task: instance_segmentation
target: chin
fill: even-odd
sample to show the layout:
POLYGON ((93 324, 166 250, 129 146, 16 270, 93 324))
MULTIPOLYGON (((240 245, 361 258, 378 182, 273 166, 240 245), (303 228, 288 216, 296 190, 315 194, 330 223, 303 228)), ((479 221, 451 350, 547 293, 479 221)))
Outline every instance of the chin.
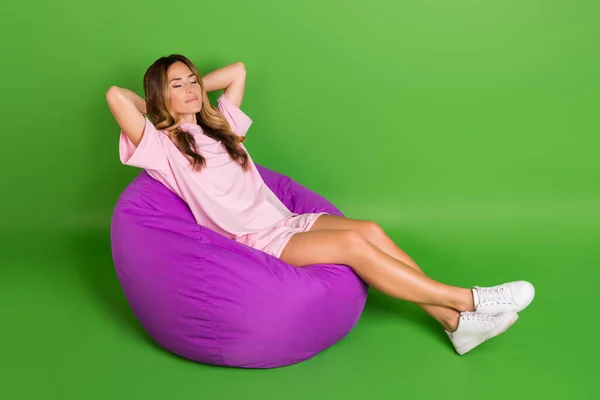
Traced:
POLYGON ((202 108, 202 104, 199 105, 190 107, 189 108, 189 113, 193 113, 194 114, 200 112, 202 108))

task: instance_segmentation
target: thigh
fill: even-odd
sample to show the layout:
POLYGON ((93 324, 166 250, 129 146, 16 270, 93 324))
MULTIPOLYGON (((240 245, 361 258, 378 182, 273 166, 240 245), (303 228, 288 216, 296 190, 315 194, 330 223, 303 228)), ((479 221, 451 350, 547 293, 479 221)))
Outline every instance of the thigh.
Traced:
POLYGON ((324 263, 350 265, 354 252, 359 251, 367 241, 361 235, 354 231, 348 230, 320 230, 318 231, 312 231, 296 233, 289 239, 280 256, 281 260, 291 265, 299 267, 308 265, 324 263))
POLYGON ((364 237, 372 241, 378 239, 378 235, 382 234, 382 230, 378 224, 370 220, 355 219, 333 215, 322 215, 315 221, 310 230, 310 231, 331 230, 352 230, 358 232, 364 237))

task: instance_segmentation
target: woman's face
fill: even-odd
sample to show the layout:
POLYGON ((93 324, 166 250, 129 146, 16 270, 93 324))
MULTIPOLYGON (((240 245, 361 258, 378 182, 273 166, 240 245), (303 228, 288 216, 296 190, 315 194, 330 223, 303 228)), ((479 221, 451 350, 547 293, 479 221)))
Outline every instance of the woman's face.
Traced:
POLYGON ((176 62, 170 66, 167 73, 170 102, 171 109, 181 117, 184 122, 191 122, 196 123, 196 114, 202 109, 202 90, 197 78, 184 62, 176 62))

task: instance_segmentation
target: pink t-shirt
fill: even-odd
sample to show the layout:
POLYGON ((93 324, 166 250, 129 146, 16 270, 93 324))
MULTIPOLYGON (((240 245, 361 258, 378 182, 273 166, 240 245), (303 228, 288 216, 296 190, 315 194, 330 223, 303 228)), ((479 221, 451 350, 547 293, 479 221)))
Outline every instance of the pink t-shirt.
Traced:
MULTIPOLYGON (((189 161, 162 130, 158 130, 147 118, 142 139, 137 148, 121 130, 119 145, 120 160, 124 164, 145 169, 149 175, 162 183, 188 204, 197 222, 233 239, 239 236, 269 228, 285 218, 296 214, 291 212, 265 184, 249 155, 250 171, 244 172, 240 164, 231 159, 222 143, 205 135, 199 125, 191 123, 184 123, 179 126, 194 136, 198 151, 206 160, 206 166, 199 171, 192 171, 189 161)), ((248 116, 222 94, 218 99, 217 107, 223 114, 236 134, 245 136, 252 122, 248 116)))

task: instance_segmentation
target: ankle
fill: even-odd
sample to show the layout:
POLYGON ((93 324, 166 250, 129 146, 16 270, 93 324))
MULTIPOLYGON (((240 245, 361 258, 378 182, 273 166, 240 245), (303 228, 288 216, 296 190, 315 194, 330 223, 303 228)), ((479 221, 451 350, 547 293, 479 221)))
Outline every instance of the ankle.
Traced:
POLYGON ((455 302, 451 307, 459 312, 468 311, 476 311, 475 308, 473 293, 471 289, 465 289, 461 288, 458 296, 457 297, 455 302))
POLYGON ((446 331, 451 333, 455 331, 458 327, 460 317, 460 313, 456 311, 453 310, 453 312, 447 314, 443 319, 439 321, 446 331))

